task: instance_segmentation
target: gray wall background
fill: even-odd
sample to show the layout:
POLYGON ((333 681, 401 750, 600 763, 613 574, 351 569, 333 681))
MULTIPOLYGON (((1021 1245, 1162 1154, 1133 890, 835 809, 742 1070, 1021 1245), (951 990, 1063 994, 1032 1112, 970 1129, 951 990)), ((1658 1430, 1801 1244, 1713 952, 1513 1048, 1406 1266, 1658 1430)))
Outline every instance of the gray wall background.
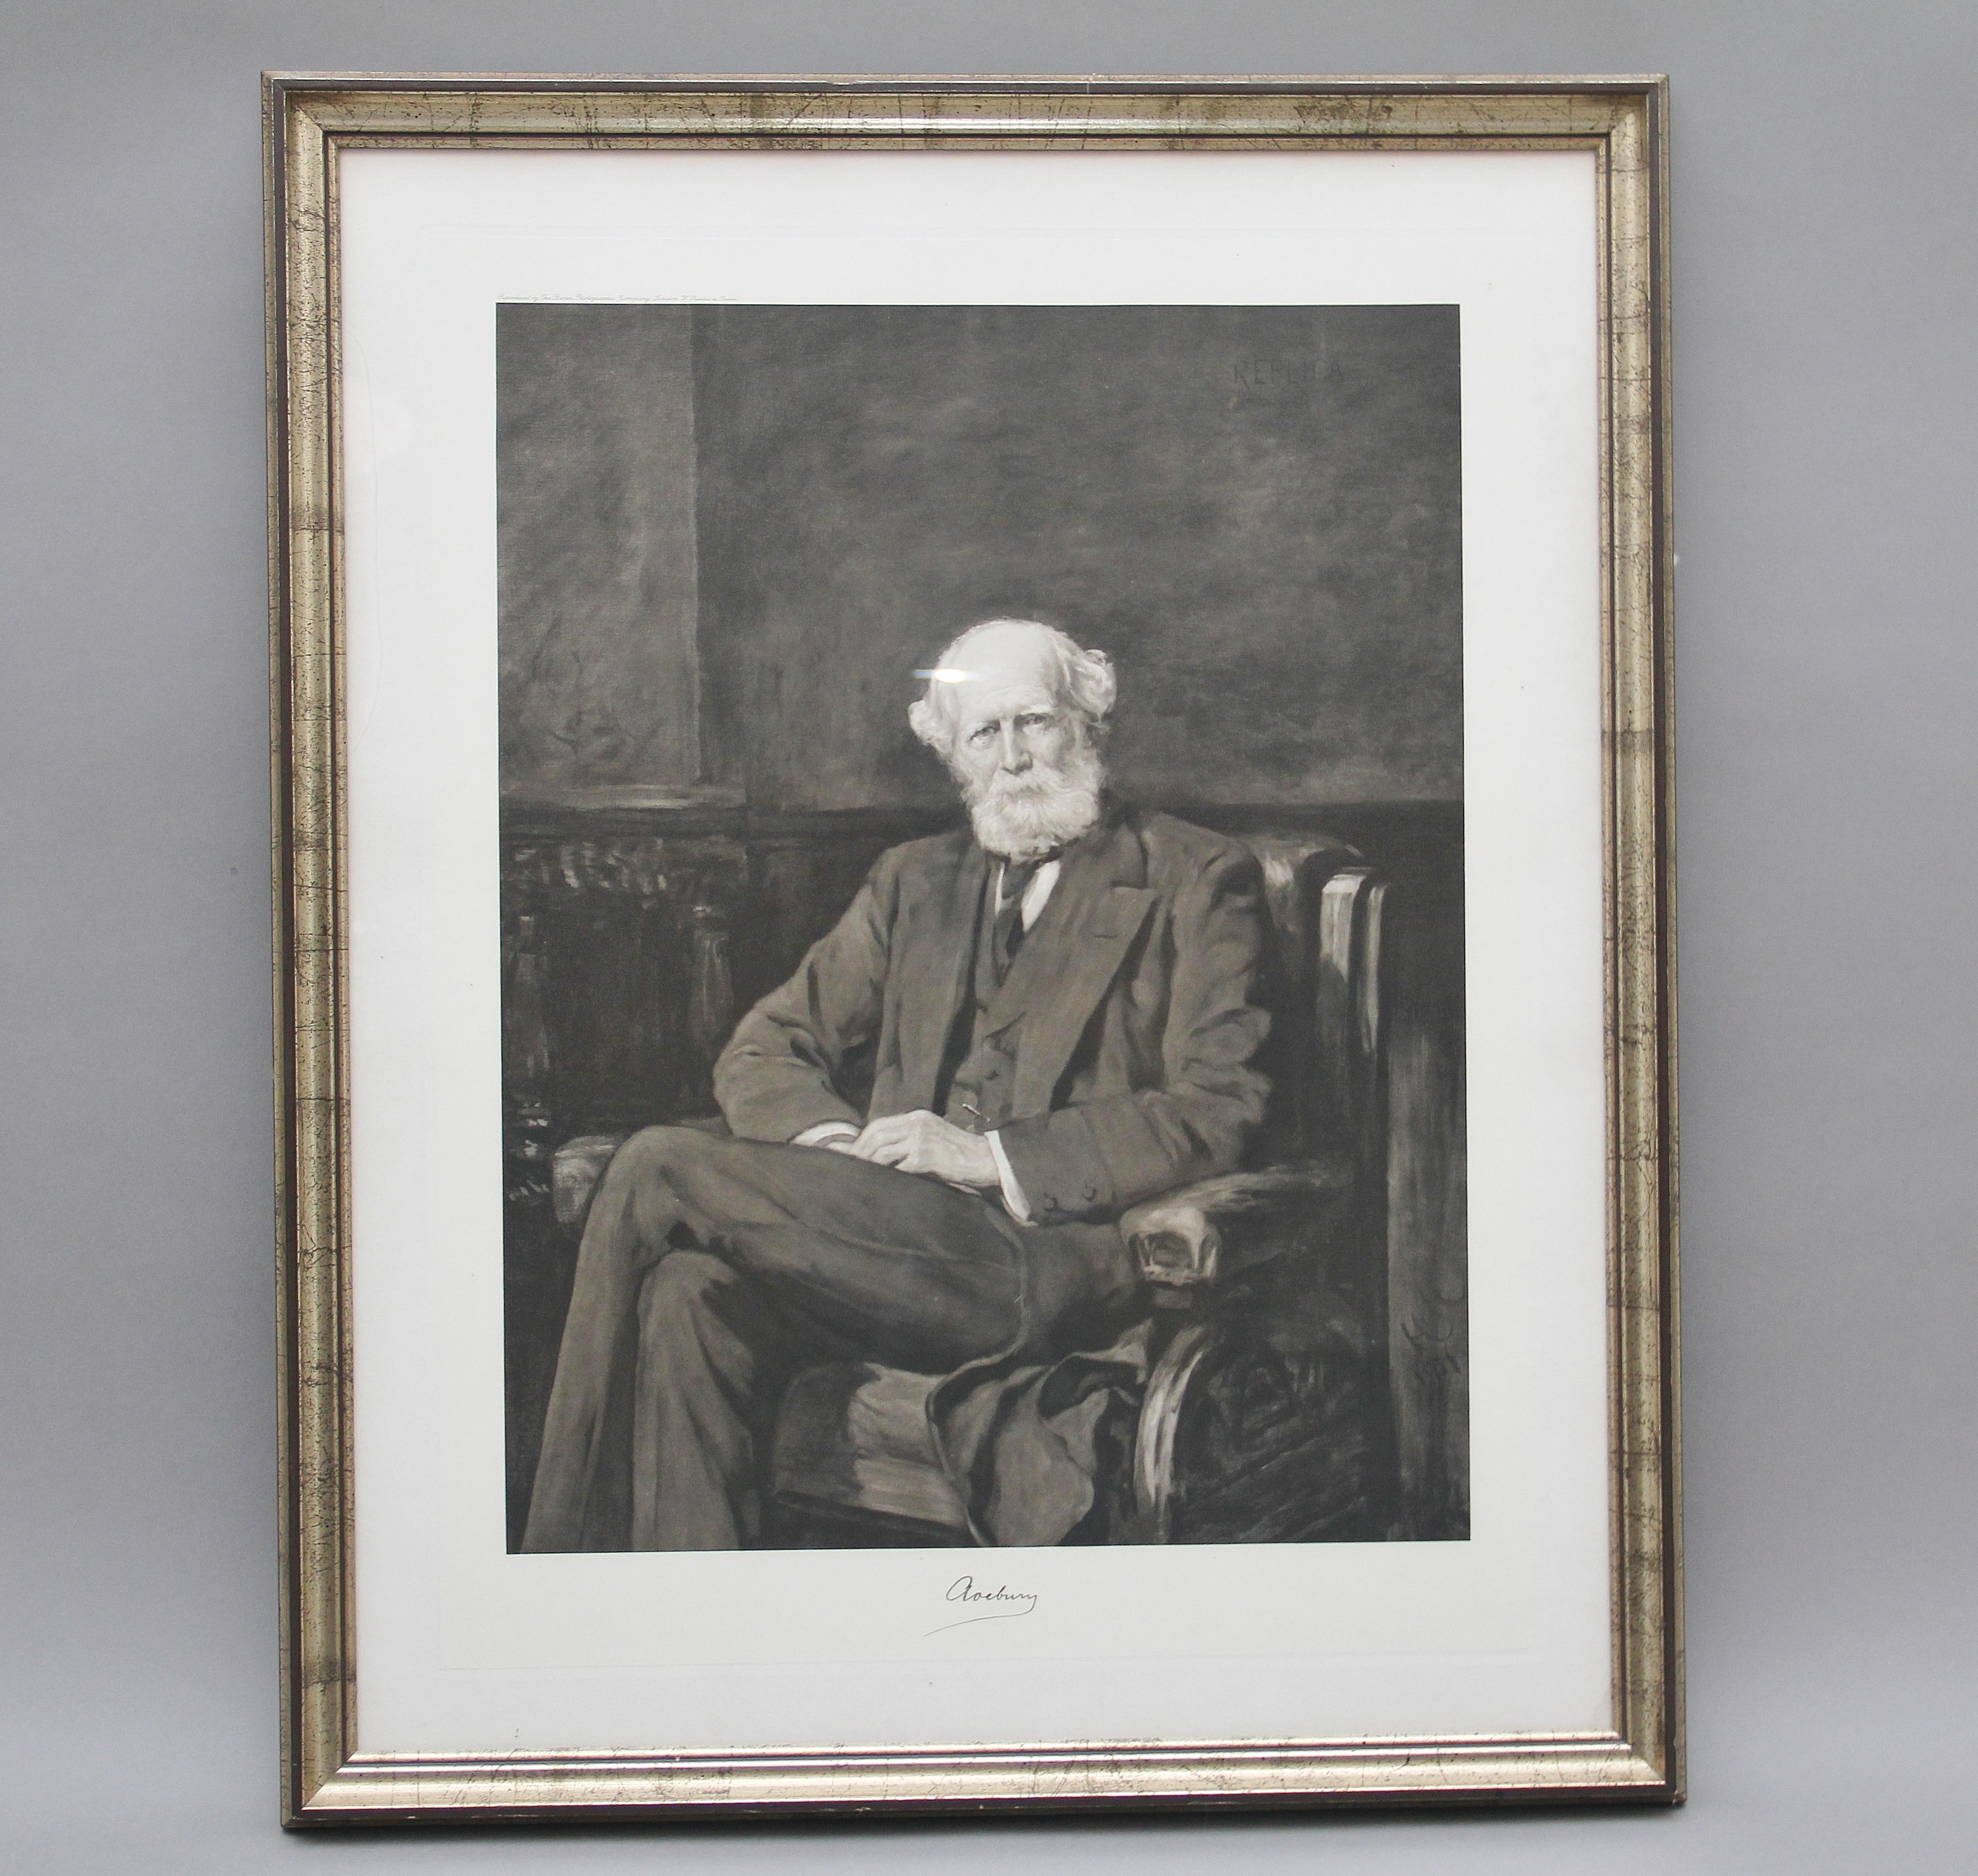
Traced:
POLYGON ((952 802, 951 784, 905 725, 911 673, 966 624, 999 614, 1044 617, 1113 657, 1123 696, 1108 766, 1127 794, 1268 804, 1460 799, 1460 472, 1456 309, 1430 308, 709 308, 697 316, 703 643, 716 778, 743 784, 750 805, 797 809, 952 802))
POLYGON ((541 792, 578 787, 691 784, 700 775, 695 405, 690 313, 674 309, 530 306, 503 309, 498 316, 496 359, 501 778, 541 792))
POLYGON ((1621 0, 205 0, 0 8, 0 1868, 32 1871, 1908 1871, 1966 1868, 1975 1725, 1978 641, 1967 545, 1976 494, 1971 207, 1978 19, 1966 6, 1621 0), (273 1383, 257 74, 262 69, 1335 72, 1669 69, 1675 81, 1685 1285, 1692 1798, 1677 1813, 283 1840, 274 1825, 273 1383))
POLYGON ((514 304, 498 316, 502 787, 518 795, 712 782, 768 811, 952 804, 952 783, 907 726, 913 678, 964 626, 996 614, 1043 617, 1112 654, 1124 698, 1107 753, 1118 786, 1136 798, 1275 805, 1460 800, 1462 777, 1460 340, 1456 307, 637 307, 514 304))

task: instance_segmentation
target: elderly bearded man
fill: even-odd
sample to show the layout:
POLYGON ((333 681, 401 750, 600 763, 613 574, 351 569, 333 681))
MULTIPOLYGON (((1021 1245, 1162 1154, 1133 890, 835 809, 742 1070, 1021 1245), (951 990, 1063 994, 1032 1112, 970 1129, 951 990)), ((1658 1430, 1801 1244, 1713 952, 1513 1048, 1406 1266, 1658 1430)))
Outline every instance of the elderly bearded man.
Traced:
MULTIPOLYGON (((587 1219, 524 1547, 533 1551, 627 1547, 641 1549, 735 1548, 760 1539, 763 1474, 779 1398, 796 1372, 826 1361, 865 1360, 952 1379, 938 1404, 1011 1364, 1106 1346, 1127 1318, 1136 1282, 1116 1221, 1126 1206, 1186 1182, 1235 1169, 1263 1119, 1268 1086, 1258 1059, 1269 1026, 1261 990, 1267 924, 1257 863, 1240 845, 1171 817, 1108 799, 1099 747, 1116 687, 1109 661, 1040 623, 998 619, 972 628, 948 648, 910 722, 948 763, 969 806, 970 826, 885 853, 838 925, 741 1023, 716 1067, 715 1092, 733 1137, 661 1127, 635 1135, 614 1156, 587 1219), (864 1112, 847 1092, 862 1057, 872 1078, 864 1112), (607 1438, 614 1408, 630 1416, 628 1494, 624 1438, 607 1438)), ((1089 1494, 1053 1523, 1047 1508, 1017 1525, 1049 1540, 1090 1503, 1089 1494)), ((1001 1535, 974 1505, 976 1537, 1001 1535)))

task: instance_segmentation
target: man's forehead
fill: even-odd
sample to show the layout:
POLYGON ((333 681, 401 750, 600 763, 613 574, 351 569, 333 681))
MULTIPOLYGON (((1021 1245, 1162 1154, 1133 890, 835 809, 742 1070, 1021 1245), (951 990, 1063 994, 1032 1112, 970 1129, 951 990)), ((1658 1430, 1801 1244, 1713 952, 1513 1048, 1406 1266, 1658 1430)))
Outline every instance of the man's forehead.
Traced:
POLYGON ((959 713, 964 721, 974 722, 1013 710, 1031 707, 1054 708, 1059 702, 1054 681, 1055 672, 1034 667, 1027 669, 971 671, 958 687, 959 713))
POLYGON ((964 698, 969 691, 1032 683, 1048 691, 1054 687, 1060 664, 1049 636, 1039 627, 1013 624, 978 631, 956 648, 956 662, 962 667, 964 698))

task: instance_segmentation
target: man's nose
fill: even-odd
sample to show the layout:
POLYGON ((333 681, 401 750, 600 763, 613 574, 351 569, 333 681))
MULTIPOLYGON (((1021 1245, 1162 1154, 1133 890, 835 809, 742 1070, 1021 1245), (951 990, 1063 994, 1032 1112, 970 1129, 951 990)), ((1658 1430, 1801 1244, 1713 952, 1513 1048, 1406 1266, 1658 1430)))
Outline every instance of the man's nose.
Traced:
POLYGON ((1026 743, 1013 725, 1004 726, 1002 733, 1002 767, 1012 773, 1023 773, 1032 766, 1032 759, 1026 743))

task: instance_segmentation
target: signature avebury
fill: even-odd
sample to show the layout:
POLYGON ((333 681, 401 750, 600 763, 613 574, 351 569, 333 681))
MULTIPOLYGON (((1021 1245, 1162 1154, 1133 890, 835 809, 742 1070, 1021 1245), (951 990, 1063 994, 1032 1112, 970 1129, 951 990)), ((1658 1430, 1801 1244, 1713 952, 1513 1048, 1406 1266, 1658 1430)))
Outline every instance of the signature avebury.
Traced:
POLYGON ((979 1587, 972 1576, 964 1575, 951 1582, 944 1593, 944 1600, 958 1611, 954 1619, 926 1632, 929 1636, 958 1627, 986 1621, 1007 1619, 1030 1615, 1036 1609, 1038 1595, 1001 1584, 993 1588, 979 1587))

